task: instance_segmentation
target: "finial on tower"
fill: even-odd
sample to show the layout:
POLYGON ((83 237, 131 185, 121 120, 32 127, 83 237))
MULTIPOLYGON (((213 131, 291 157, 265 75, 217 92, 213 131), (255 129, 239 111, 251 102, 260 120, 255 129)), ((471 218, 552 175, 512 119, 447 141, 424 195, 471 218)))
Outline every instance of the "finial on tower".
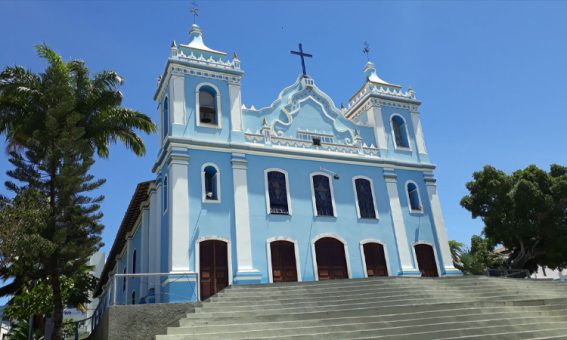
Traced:
POLYGON ((237 59, 239 59, 236 51, 234 51, 233 54, 233 59, 239 60, 237 59))
POLYGON ((192 14, 194 18, 194 20, 193 24, 196 24, 196 18, 198 15, 198 5, 194 0, 192 3, 193 6, 190 11, 192 14))
POLYGON ((369 45, 367 41, 365 41, 364 44, 363 52, 366 56, 367 57, 367 61, 369 61, 369 56, 370 50, 369 45))
POLYGON ((177 48, 177 45, 175 40, 173 40, 171 46, 173 48, 177 48))

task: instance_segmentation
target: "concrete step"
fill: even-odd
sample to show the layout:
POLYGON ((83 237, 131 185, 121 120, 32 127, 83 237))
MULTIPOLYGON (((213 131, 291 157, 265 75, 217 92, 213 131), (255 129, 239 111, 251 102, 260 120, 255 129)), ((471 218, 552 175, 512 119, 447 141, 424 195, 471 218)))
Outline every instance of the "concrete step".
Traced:
POLYGON ((293 286, 289 288, 275 289, 277 288, 255 289, 228 289, 217 295, 218 297, 237 298, 242 298, 266 296, 274 297, 279 296, 283 297, 306 294, 319 294, 340 293, 345 291, 366 291, 375 290, 378 292, 383 292, 399 290, 403 290, 408 291, 425 289, 430 290, 471 291, 479 289, 486 290, 495 289, 499 289, 535 291, 552 291, 560 294, 562 293, 567 294, 567 285, 558 285, 554 286, 548 285, 544 285, 540 286, 531 284, 516 283, 506 284, 504 281, 497 284, 484 284, 480 285, 472 283, 455 286, 447 286, 433 285, 425 286, 410 284, 401 284, 398 286, 391 286, 373 282, 367 283, 359 283, 351 285, 341 284, 343 285, 331 285, 323 287, 307 287, 293 286))
POLYGON ((394 292, 431 291, 456 291, 460 292, 500 290, 531 291, 539 291, 554 292, 558 294, 567 294, 567 286, 558 288, 545 286, 541 287, 531 285, 526 287, 520 284, 502 285, 463 285, 458 287, 420 286, 411 285, 389 286, 370 284, 360 284, 351 287, 345 286, 333 286, 325 288, 298 288, 283 290, 274 290, 252 289, 243 290, 233 289, 227 289, 211 298, 210 301, 214 301, 220 298, 225 299, 246 299, 252 297, 289 297, 305 295, 317 295, 333 293, 334 294, 343 294, 347 293, 352 294, 362 292, 371 292, 388 294, 394 292))
POLYGON ((174 327, 168 327, 168 334, 199 334, 203 336, 207 334, 228 333, 233 334, 242 333, 245 335, 253 335, 253 332, 272 332, 278 330, 293 330, 309 328, 320 328, 324 330, 327 327, 335 327, 355 325, 363 325, 356 329, 361 329, 367 325, 379 329, 386 327, 405 327, 454 322, 467 322, 489 320, 501 320, 540 319, 543 321, 550 321, 554 318, 561 320, 567 321, 567 315, 565 311, 557 312, 552 315, 542 311, 533 311, 531 312, 521 311, 494 313, 488 313, 476 310, 476 313, 468 313, 465 311, 457 311, 458 315, 452 310, 453 314, 438 315, 436 316, 428 315, 418 316, 409 314, 397 315, 392 315, 387 317, 379 316, 365 316, 345 318, 334 318, 277 322, 238 323, 230 324, 217 323, 202 326, 174 327))
MULTIPOLYGON (((459 295, 437 296, 415 295, 410 297, 404 296, 396 297, 388 299, 382 299, 378 296, 372 298, 362 299, 354 299, 343 303, 341 300, 328 299, 327 301, 308 301, 297 303, 252 305, 239 305, 228 306, 220 304, 206 304, 201 308, 197 309, 195 313, 245 313, 249 312, 256 313, 280 313, 289 310, 294 310, 298 312, 302 312, 308 310, 315 310, 332 308, 357 307, 376 305, 385 307, 390 306, 395 306, 414 305, 418 302, 431 304, 436 303, 449 303, 455 301, 465 302, 484 301, 501 302, 520 300, 526 297, 518 295, 501 295, 492 297, 488 297, 458 296, 459 295)), ((551 295, 530 296, 534 299, 550 299, 558 297, 551 295)))
MULTIPOLYGON (((317 327, 302 329, 285 329, 272 331, 248 332, 248 334, 228 333, 217 333, 193 335, 189 334, 169 334, 165 336, 157 336, 158 340, 174 340, 182 339, 186 340, 199 339, 299 339, 344 339, 363 338, 420 340, 425 339, 442 339, 483 335, 492 336, 499 334, 510 334, 528 331, 545 331, 561 329, 567 329, 567 321, 544 321, 544 319, 527 319, 490 320, 455 323, 442 323, 405 327, 395 327, 377 328, 373 325, 363 324, 333 327, 317 327)), ((555 336, 562 335, 554 333, 555 336)))
POLYGON ((442 303, 438 301, 434 303, 419 303, 408 305, 386 306, 381 306, 374 304, 362 306, 345 306, 341 308, 306 309, 302 311, 296 310, 281 311, 274 314, 262 312, 258 313, 251 312, 234 314, 232 313, 217 314, 204 312, 187 314, 187 318, 195 321, 204 320, 216 320, 229 321, 237 318, 242 321, 247 320, 261 320, 265 321, 286 320, 315 319, 330 317, 344 317, 368 315, 383 315, 409 313, 432 312, 463 308, 475 308, 479 309, 490 308, 506 308, 511 311, 518 307, 527 310, 535 308, 543 310, 557 310, 565 307, 559 303, 563 300, 525 300, 523 301, 508 301, 495 304, 491 301, 454 302, 442 303))
POLYGON ((249 306, 278 305, 293 304, 307 302, 323 302, 328 301, 331 296, 332 300, 345 302, 363 299, 378 299, 382 301, 397 299, 404 297, 408 299, 417 299, 425 297, 452 297, 456 299, 472 297, 483 298, 497 298, 501 296, 511 296, 511 295, 524 297, 528 293, 533 296, 552 298, 558 298, 563 297, 567 298, 567 294, 561 294, 551 291, 530 292, 514 289, 487 290, 453 291, 426 290, 398 291, 381 292, 381 294, 370 289, 366 289, 355 293, 344 291, 337 294, 328 293, 314 294, 297 294, 288 296, 260 297, 235 298, 227 297, 218 297, 204 304, 205 307, 211 305, 214 301, 216 306, 223 306, 227 307, 243 305, 249 306))

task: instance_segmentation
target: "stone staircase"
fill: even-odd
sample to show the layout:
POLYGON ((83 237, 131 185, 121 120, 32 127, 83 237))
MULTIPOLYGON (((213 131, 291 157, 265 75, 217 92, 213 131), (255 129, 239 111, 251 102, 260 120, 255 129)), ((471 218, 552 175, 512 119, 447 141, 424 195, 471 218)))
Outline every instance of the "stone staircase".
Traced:
POLYGON ((200 339, 258 339, 262 338, 293 339, 452 339, 456 338, 481 339, 567 339, 567 283, 531 280, 478 277, 452 278, 380 278, 237 286, 230 287, 206 301, 192 313, 167 329, 167 335, 157 335, 155 340, 200 339))

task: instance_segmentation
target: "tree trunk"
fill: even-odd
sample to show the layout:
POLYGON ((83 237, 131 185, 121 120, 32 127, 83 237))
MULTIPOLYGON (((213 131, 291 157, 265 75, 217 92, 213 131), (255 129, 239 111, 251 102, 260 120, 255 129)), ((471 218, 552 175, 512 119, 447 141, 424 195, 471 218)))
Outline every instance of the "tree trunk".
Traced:
POLYGON ((62 339, 62 335, 63 317, 64 307, 62 299, 61 284, 58 274, 51 274, 51 282, 53 294, 53 313, 52 311, 53 328, 51 338, 53 340, 58 340, 62 339))

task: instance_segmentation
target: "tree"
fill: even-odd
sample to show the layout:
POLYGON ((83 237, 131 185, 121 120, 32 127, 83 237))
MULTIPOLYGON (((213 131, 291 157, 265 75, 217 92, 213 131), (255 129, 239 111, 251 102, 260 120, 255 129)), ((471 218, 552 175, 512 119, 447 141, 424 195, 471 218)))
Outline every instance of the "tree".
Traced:
MULTIPOLYGON (((0 249, 1 259, 0 277, 11 282, 0 289, 0 295, 14 294, 18 297, 33 294, 35 289, 49 289, 52 298, 50 302, 51 314, 54 323, 52 339, 62 339, 63 309, 66 302, 88 300, 89 279, 84 276, 89 258, 101 245, 101 230, 99 206, 103 196, 90 197, 89 193, 102 185, 105 181, 96 179, 89 172, 96 154, 102 157, 108 157, 110 143, 121 141, 138 156, 145 153, 144 143, 135 131, 155 132, 156 128, 149 117, 136 111, 121 107, 122 95, 117 89, 123 80, 113 71, 104 71, 91 78, 84 62, 75 60, 66 63, 48 47, 42 45, 37 47, 38 54, 49 63, 44 73, 35 74, 18 66, 8 67, 0 73, 0 134, 5 134, 10 152, 10 161, 15 168, 7 173, 15 181, 7 183, 7 188, 16 194, 12 200, 4 198, 0 208, 0 249), (71 282, 72 290, 65 292, 65 282, 71 282), (13 235, 18 235, 17 240, 11 241, 13 235)), ((19 302, 15 297, 11 303, 19 302)))
POLYGON ((473 174, 474 180, 466 184, 469 193, 461 201, 461 205, 471 212, 473 218, 480 217, 484 223, 484 234, 495 244, 501 244, 511 251, 509 263, 510 268, 536 270, 538 264, 552 268, 563 268, 567 267, 567 198, 567 167, 553 164, 550 168, 550 172, 546 172, 533 165, 509 175, 490 166, 486 166, 480 171, 473 174))
POLYGON ((464 244, 455 240, 449 240, 449 245, 453 263, 455 267, 456 268, 462 271, 462 264, 461 257, 463 252, 464 244))
POLYGON ((455 267, 464 273, 470 275, 480 275, 486 273, 486 270, 501 267, 504 265, 504 259, 494 252, 494 245, 490 240, 474 234, 471 238, 471 248, 465 248, 463 244, 456 241, 449 241, 450 248, 455 257, 453 259, 455 267))

